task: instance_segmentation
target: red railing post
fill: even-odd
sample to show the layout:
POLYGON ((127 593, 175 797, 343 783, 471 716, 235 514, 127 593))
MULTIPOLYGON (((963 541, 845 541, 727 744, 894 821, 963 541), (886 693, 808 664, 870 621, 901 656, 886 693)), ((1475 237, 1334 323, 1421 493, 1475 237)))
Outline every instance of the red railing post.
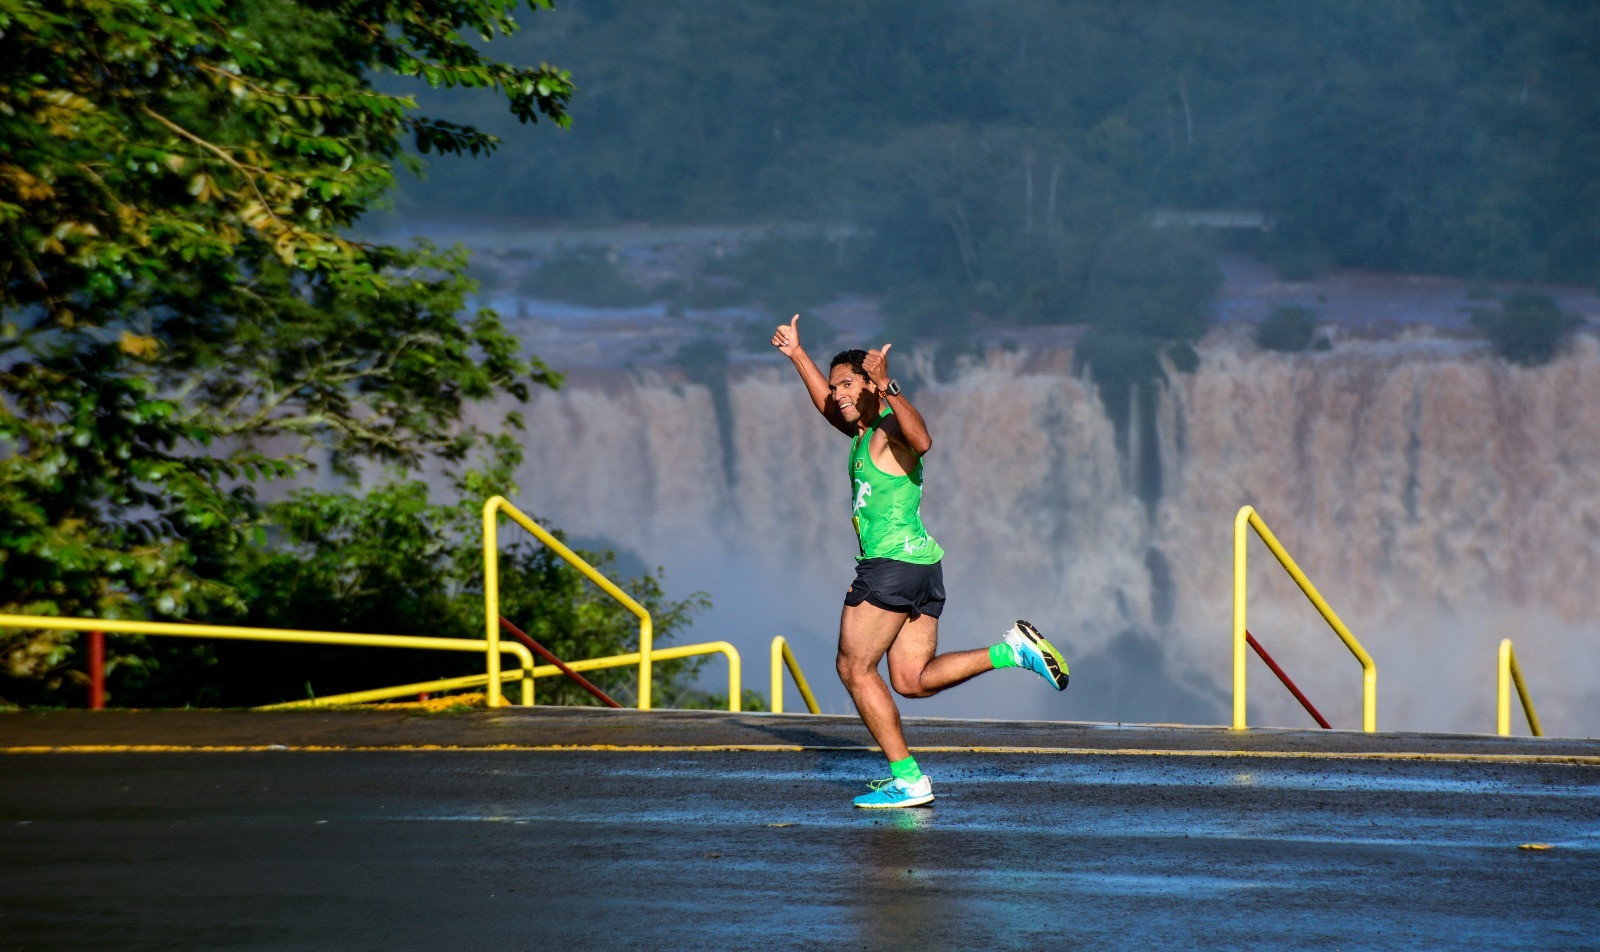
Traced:
POLYGON ((499 619, 500 625, 514 637, 557 668, 569 678, 608 707, 613 708, 622 707, 616 701, 542 646, 502 615, 499 619))
POLYGON ((89 679, 90 683, 89 706, 90 710, 103 710, 105 705, 105 637, 103 631, 91 631, 88 636, 89 645, 89 679))
POLYGON ((1316 721, 1324 729, 1332 729, 1330 724, 1293 682, 1283 670, 1271 657, 1247 629, 1246 634, 1247 642, 1316 721))

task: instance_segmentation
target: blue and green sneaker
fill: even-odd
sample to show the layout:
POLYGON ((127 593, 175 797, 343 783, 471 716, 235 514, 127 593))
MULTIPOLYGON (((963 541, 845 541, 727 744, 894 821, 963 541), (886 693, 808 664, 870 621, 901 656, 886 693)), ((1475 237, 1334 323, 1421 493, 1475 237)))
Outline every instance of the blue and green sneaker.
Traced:
POLYGON ((1046 679, 1058 691, 1065 690, 1070 676, 1065 657, 1027 621, 1017 620, 1014 626, 1005 633, 1003 640, 1015 650, 1019 665, 1033 671, 1046 679))
POLYGON ((873 809, 901 808, 918 806, 932 802, 934 798, 930 779, 925 775, 916 781, 909 784, 902 780, 895 779, 879 786, 871 792, 854 798, 855 807, 873 809))

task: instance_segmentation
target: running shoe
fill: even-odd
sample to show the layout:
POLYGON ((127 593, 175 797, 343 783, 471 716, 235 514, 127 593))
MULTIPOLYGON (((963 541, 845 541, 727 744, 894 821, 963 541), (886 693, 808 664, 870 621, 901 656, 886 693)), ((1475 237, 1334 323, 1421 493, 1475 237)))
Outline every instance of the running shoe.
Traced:
POLYGON ((1003 640, 1015 649, 1019 664, 1045 678, 1059 692, 1067 687, 1069 676, 1068 665, 1063 655, 1027 621, 1019 620, 1003 635, 1003 640))
POLYGON ((855 798, 853 802, 856 807, 872 809, 901 808, 917 806, 930 803, 934 798, 930 779, 925 775, 914 783, 908 784, 901 780, 895 779, 873 791, 855 798))
POLYGON ((876 791, 881 789, 889 784, 894 782, 895 778, 891 775, 890 777, 870 780, 866 781, 865 785, 868 790, 872 791, 876 791))

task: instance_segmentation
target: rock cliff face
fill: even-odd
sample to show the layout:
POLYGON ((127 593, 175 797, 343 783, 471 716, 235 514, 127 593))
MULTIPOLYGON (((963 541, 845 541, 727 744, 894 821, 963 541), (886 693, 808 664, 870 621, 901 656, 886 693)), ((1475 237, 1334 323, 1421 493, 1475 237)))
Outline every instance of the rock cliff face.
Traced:
MULTIPOLYGON (((1061 697, 1013 672, 999 672, 925 702, 905 705, 906 714, 1224 723, 1230 714, 1231 528, 1238 506, 1253 504, 1379 664, 1379 727, 1492 732, 1496 644, 1512 636, 1547 732, 1583 736, 1600 732, 1600 656, 1593 633, 1600 618, 1600 345, 1583 337, 1563 359, 1541 369, 1510 368, 1474 345, 1428 340, 1344 343, 1331 352, 1289 356, 1264 352, 1221 332, 1203 344, 1199 371, 1178 375, 1137 418, 1156 428, 1153 442, 1111 424, 1093 387, 1071 371, 1071 354, 992 351, 948 382, 921 381, 914 394, 936 442, 928 462, 924 519, 945 549, 950 606, 941 624, 942 649, 985 646, 1017 616, 1031 619, 1068 646, 1074 684, 1061 697), (1160 496, 1142 500, 1133 488, 1131 447, 1154 446, 1160 454, 1160 496)), ((721 387, 687 383, 665 371, 579 381, 526 407, 528 460, 520 475, 523 507, 585 539, 605 541, 665 569, 672 590, 707 589, 717 603, 694 637, 731 639, 744 653, 748 686, 766 689, 766 644, 779 632, 791 637, 826 709, 851 710, 830 669, 839 600, 853 572, 845 441, 818 418, 786 363, 735 368, 721 387)), ((1360 668, 1258 541, 1251 540, 1250 627, 1338 727, 1359 728, 1360 668)), ((1311 723, 1261 663, 1251 661, 1251 723, 1296 726, 1311 723)))

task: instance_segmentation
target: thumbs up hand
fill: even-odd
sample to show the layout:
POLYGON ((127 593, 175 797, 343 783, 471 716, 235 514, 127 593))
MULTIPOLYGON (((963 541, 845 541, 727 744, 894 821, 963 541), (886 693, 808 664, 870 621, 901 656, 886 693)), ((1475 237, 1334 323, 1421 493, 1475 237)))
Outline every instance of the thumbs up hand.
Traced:
POLYGON ((797 313, 787 325, 779 325, 776 329, 770 343, 786 356, 791 356, 800 347, 800 336, 798 330, 799 315, 797 313))
POLYGON ((869 379, 880 392, 888 386, 890 379, 887 367, 887 355, 892 344, 886 343, 879 349, 869 350, 863 362, 863 368, 866 372, 869 379))

